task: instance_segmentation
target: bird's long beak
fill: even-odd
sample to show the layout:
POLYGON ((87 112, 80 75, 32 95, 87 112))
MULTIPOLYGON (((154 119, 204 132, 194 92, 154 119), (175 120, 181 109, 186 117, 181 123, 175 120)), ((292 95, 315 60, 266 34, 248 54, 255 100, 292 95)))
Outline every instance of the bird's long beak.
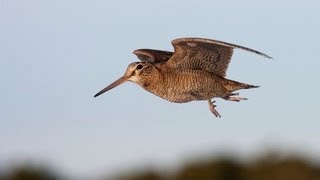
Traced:
POLYGON ((127 82, 127 78, 124 76, 121 77, 106 87, 99 92, 95 95, 93 96, 96 97, 113 88, 125 82, 126 80, 127 82))

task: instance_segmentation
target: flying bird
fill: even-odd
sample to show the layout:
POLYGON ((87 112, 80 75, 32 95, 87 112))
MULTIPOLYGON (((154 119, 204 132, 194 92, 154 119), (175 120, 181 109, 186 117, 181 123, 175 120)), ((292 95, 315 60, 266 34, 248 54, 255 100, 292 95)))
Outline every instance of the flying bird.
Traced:
POLYGON ((139 58, 141 62, 134 62, 128 65, 127 69, 124 75, 97 93, 94 98, 125 82, 129 81, 137 84, 146 90, 166 100, 177 103, 184 103, 197 100, 204 100, 208 102, 210 111, 217 117, 221 117, 220 113, 216 110, 216 106, 212 100, 214 98, 221 98, 228 101, 235 101, 248 100, 244 97, 238 97, 239 93, 235 93, 236 90, 255 88, 260 87, 231 80, 226 78, 226 72, 235 48, 241 49, 247 51, 269 58, 271 57, 261 52, 245 47, 221 41, 201 38, 181 38, 171 41, 175 52, 150 49, 137 49, 132 52, 139 58))

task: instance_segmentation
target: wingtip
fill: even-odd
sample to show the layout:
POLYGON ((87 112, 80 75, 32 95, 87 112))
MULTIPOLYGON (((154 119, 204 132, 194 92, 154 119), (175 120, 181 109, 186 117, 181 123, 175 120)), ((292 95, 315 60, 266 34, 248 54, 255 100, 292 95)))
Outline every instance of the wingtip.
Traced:
POLYGON ((272 59, 274 58, 266 54, 263 54, 264 57, 271 59, 272 59))
POLYGON ((131 53, 136 54, 137 54, 138 51, 139 53, 140 49, 137 49, 135 50, 131 53))

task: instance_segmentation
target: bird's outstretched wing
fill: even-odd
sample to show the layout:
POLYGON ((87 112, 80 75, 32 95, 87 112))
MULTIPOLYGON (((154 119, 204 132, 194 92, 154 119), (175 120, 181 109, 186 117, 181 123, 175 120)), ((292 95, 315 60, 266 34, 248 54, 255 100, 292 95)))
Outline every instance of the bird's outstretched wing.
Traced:
POLYGON ((150 49, 138 49, 133 52, 142 62, 158 63, 162 62, 166 62, 173 54, 173 52, 167 51, 158 50, 150 49))
POLYGON ((172 41, 172 44, 174 48, 174 53, 171 57, 167 62, 167 65, 173 67, 180 69, 192 69, 203 70, 207 71, 212 72, 220 76, 225 77, 227 69, 233 53, 233 49, 237 48, 258 54, 268 58, 272 58, 265 54, 255 50, 245 47, 241 46, 220 41, 200 38, 180 38, 172 41))

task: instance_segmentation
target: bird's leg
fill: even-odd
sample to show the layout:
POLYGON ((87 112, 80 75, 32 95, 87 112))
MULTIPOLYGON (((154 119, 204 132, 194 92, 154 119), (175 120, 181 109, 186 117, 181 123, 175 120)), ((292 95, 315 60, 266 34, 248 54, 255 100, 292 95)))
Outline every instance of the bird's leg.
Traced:
POLYGON ((215 115, 215 116, 220 118, 222 116, 218 113, 220 112, 217 112, 216 108, 215 110, 216 105, 212 104, 216 101, 211 101, 209 98, 208 102, 210 111, 215 115))
POLYGON ((229 95, 222 97, 224 99, 230 101, 234 101, 238 102, 242 100, 249 100, 247 98, 243 97, 235 97, 233 96, 237 96, 240 94, 238 93, 230 93, 229 95))
POLYGON ((249 100, 247 98, 243 97, 233 97, 227 96, 222 98, 229 101, 233 101, 240 102, 242 100, 249 100))

